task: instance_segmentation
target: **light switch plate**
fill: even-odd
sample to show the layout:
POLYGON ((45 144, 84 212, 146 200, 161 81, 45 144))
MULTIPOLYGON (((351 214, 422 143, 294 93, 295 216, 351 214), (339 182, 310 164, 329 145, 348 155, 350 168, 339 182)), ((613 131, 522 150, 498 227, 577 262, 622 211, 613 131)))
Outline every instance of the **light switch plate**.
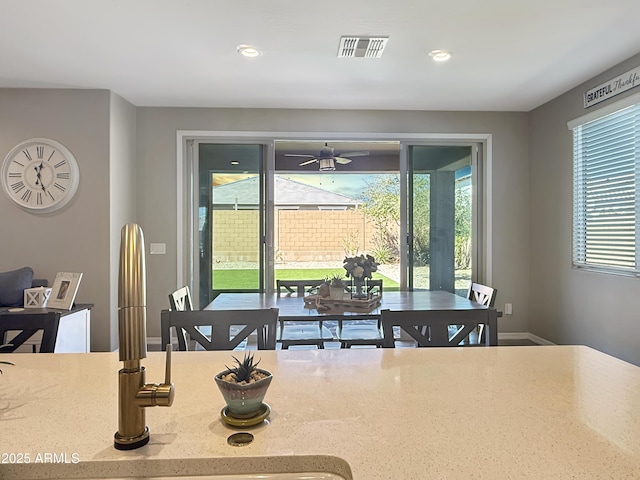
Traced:
POLYGON ((166 252, 166 244, 164 243, 151 243, 150 246, 150 254, 165 254, 166 252))

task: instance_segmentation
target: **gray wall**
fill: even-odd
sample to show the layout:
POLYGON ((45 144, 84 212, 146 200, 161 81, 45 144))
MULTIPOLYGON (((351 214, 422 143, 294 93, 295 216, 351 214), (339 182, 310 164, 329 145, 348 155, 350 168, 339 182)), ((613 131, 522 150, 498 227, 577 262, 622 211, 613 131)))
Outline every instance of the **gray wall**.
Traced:
POLYGON ((640 336, 640 284, 636 278, 579 271, 571 268, 572 200, 572 135, 567 122, 640 90, 636 88, 587 109, 583 109, 583 95, 586 90, 640 65, 640 54, 628 60, 577 87, 530 113, 530 168, 529 177, 531 197, 530 216, 531 233, 530 326, 531 332, 558 344, 584 344, 636 364, 640 365, 640 350, 638 343, 640 336))
POLYGON ((84 272, 76 299, 76 303, 93 303, 91 333, 92 348, 109 348, 111 311, 110 300, 110 274, 109 197, 109 111, 110 93, 105 90, 0 89, 0 157, 4 157, 14 145, 25 139, 36 137, 51 138, 65 145, 75 156, 79 165, 80 181, 78 190, 71 202, 59 211, 46 215, 31 214, 15 206, 4 194, 0 194, 0 218, 2 222, 0 238, 0 271, 7 271, 27 265, 33 268, 37 277, 48 279, 51 285, 58 271, 84 272))
POLYGON ((145 233, 147 245, 151 242, 167 243, 167 254, 147 256, 148 293, 148 335, 159 336, 160 310, 168 307, 167 294, 177 288, 176 257, 176 130, 227 131, 413 133, 488 133, 493 135, 493 259, 491 283, 499 290, 496 304, 500 307, 506 302, 513 303, 513 315, 501 318, 500 332, 528 332, 529 266, 529 157, 529 127, 527 113, 432 112, 230 109, 158 108, 137 108, 138 206, 138 219, 145 233))
POLYGON ((18 209, 4 195, 0 195, 0 272, 30 265, 38 276, 53 280, 57 271, 79 271, 84 273, 76 301, 96 304, 92 312, 92 349, 105 351, 117 347, 117 261, 121 226, 135 220, 144 228, 147 248, 150 242, 166 242, 168 254, 148 256, 148 331, 151 336, 159 336, 159 312, 167 306, 167 293, 176 288, 176 130, 445 133, 489 133, 493 135, 493 184, 492 284, 499 289, 497 307, 513 302, 514 315, 500 319, 500 332, 530 332, 557 343, 585 344, 640 365, 640 353, 635 339, 640 335, 640 294, 638 279, 571 270, 572 144, 566 122, 583 114, 582 92, 640 64, 640 54, 533 111, 523 113, 346 111, 188 109, 174 108, 137 108, 106 90, 0 89, 0 151, 5 155, 16 143, 31 137, 47 137, 62 142, 76 155, 82 179, 75 199, 61 211, 40 217, 18 209))
POLYGON ((120 97, 112 93, 110 99, 110 127, 109 198, 110 211, 109 224, 109 261, 110 269, 109 273, 110 301, 111 313, 109 320, 110 332, 109 345, 102 343, 100 350, 112 350, 118 347, 118 328, 117 319, 120 234, 123 225, 132 222, 136 222, 136 185, 137 181, 136 146, 136 108, 131 104, 120 97))

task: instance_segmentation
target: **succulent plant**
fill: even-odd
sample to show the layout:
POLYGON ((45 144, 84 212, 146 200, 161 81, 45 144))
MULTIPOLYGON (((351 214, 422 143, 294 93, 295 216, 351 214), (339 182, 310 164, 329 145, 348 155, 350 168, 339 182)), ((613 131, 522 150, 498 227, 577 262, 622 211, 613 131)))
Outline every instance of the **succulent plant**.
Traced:
POLYGON ((240 361, 237 357, 233 356, 234 361, 235 359, 236 367, 230 367, 225 365, 229 372, 233 373, 235 377, 236 382, 239 383, 244 381, 248 383, 252 377, 252 373, 256 371, 256 368, 260 361, 260 360, 254 363, 254 358, 253 354, 245 354, 243 361, 240 361))
POLYGON ((333 287, 343 288, 344 284, 343 283, 343 276, 340 274, 335 274, 329 278, 329 285, 333 287))

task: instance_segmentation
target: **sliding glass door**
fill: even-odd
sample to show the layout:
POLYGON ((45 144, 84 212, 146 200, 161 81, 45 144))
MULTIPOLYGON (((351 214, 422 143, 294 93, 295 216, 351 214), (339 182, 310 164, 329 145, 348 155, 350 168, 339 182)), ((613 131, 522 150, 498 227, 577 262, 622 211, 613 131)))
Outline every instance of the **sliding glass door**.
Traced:
POLYGON ((465 295, 471 281, 475 247, 473 226, 477 223, 473 219, 474 193, 472 188, 474 168, 473 153, 478 149, 471 146, 409 145, 407 149, 407 287, 411 290, 443 290, 465 295))
POLYGON ((200 308, 205 307, 220 292, 264 292, 265 236, 265 146, 260 144, 219 144, 201 143, 198 147, 198 240, 199 300, 200 308))
POLYGON ((191 195, 193 200, 191 252, 189 274, 200 308, 207 306, 219 292, 272 292, 276 278, 313 276, 320 278, 341 272, 343 257, 366 252, 381 262, 376 275, 385 277, 385 289, 444 290, 464 295, 472 279, 477 282, 485 279, 482 238, 479 226, 483 225, 481 143, 447 144, 436 143, 356 141, 333 142, 337 151, 369 152, 336 167, 336 171, 319 171, 317 166, 300 157, 302 153, 318 151, 326 142, 303 149, 307 141, 288 142, 270 139, 230 142, 203 139, 194 141, 191 195))

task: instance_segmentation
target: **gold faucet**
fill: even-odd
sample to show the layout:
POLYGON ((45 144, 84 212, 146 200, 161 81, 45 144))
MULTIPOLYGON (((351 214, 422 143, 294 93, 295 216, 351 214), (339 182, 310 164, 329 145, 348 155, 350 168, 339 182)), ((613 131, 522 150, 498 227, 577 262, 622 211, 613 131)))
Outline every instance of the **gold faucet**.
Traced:
POLYGON ((114 448, 121 450, 129 450, 141 447, 149 442, 149 429, 145 423, 145 408, 152 406, 171 406, 174 398, 174 387, 171 381, 171 345, 167 345, 166 358, 165 383, 159 384, 145 384, 145 369, 139 361, 147 355, 146 339, 146 276, 144 238, 141 227, 136 224, 125 224, 121 232, 118 296, 119 360, 125 363, 119 373, 118 429, 114 437, 114 448))

